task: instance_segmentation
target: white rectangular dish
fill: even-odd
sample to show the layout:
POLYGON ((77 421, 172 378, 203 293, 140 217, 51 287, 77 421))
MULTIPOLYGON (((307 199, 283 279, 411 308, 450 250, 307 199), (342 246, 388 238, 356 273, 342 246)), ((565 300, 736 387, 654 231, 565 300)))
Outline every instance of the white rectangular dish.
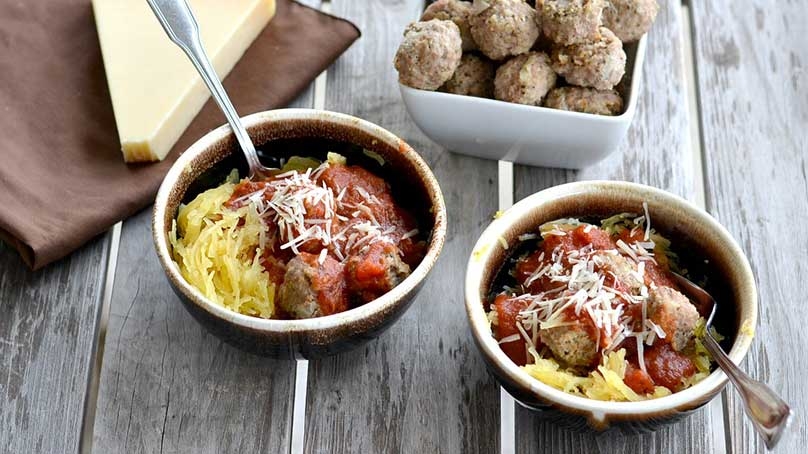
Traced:
POLYGON ((526 165, 578 169, 591 165, 603 159, 617 148, 624 137, 635 113, 646 47, 647 36, 643 36, 639 42, 625 45, 627 57, 626 75, 618 88, 624 98, 625 110, 619 116, 604 116, 510 103, 497 100, 415 89, 400 84, 401 95, 410 116, 423 133, 440 145, 453 152, 494 160, 503 160, 526 165))

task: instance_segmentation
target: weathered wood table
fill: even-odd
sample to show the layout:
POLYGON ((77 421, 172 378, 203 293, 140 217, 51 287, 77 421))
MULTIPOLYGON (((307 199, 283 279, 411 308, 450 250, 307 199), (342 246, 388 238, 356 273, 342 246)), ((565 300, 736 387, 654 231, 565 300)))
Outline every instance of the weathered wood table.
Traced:
MULTIPOLYGON (((688 2, 661 0, 662 9, 651 33, 638 112, 621 150, 599 165, 579 172, 522 167, 450 154, 427 140, 410 121, 400 101, 392 59, 404 26, 419 15, 424 0, 335 0, 329 3, 310 2, 356 22, 365 35, 293 105, 347 112, 382 125, 406 139, 427 159, 442 185, 451 223, 444 255, 412 308, 392 329, 362 349, 325 360, 297 363, 267 360, 237 351, 206 333, 182 308, 169 288, 152 249, 148 209, 126 221, 67 258, 36 273, 28 272, 9 247, 0 246, 0 453, 272 452, 455 453, 463 452, 750 453, 765 449, 743 417, 738 396, 730 389, 690 418, 652 434, 638 436, 575 434, 542 422, 501 395, 472 343, 465 318, 461 285, 471 245, 497 209, 552 185, 583 179, 620 179, 653 185, 677 193, 703 206, 729 228, 749 257, 758 280, 761 304, 756 339, 743 367, 781 392, 802 418, 808 413, 805 292, 808 210, 808 28, 808 3, 803 1, 721 0, 688 2)), ((785 453, 806 452, 808 429, 798 421, 777 451, 785 453)))

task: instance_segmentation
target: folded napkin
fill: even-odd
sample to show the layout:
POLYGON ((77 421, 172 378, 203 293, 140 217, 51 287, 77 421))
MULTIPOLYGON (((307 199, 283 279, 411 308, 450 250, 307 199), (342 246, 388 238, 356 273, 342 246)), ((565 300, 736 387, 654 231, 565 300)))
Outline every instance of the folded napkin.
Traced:
MULTIPOLYGON (((123 162, 91 7, 90 0, 50 0, 46 2, 25 2, 0 0, 0 195, 0 237, 16 248, 29 266, 36 269, 65 256, 112 225, 150 204, 165 173, 180 153, 208 131, 224 123, 225 119, 211 99, 162 163, 128 165, 123 162)), ((224 85, 241 115, 284 106, 290 102, 359 37, 360 33, 353 24, 288 0, 277 0, 277 13, 225 80, 224 85)))

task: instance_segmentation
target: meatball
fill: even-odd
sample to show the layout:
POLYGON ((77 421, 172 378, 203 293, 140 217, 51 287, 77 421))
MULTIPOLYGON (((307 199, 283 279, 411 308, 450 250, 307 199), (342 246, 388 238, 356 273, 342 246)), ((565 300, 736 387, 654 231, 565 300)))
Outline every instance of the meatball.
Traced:
POLYGON ((530 50, 539 37, 539 30, 536 13, 524 0, 489 0, 481 3, 482 7, 474 6, 475 10, 470 17, 469 21, 473 38, 481 52, 493 60, 499 60, 524 53, 530 50))
POLYGON ((410 267, 401 259, 399 247, 387 241, 376 241, 348 258, 345 266, 346 272, 347 284, 350 292, 361 300, 366 302, 378 298, 396 286, 410 274, 410 267))
POLYGON ((598 346, 595 339, 590 336, 584 326, 580 322, 539 330, 541 342, 551 350, 555 358, 570 366, 587 366, 592 364, 598 352, 598 346))
POLYGON ((657 287, 650 290, 649 295, 647 312, 650 319, 664 330, 666 334, 665 339, 675 351, 679 352, 689 345, 694 335, 694 331, 699 315, 696 309, 686 296, 671 287, 657 287))
POLYGON ((612 31, 622 42, 633 42, 639 40, 651 27, 659 10, 659 6, 656 0, 611 0, 603 12, 603 25, 612 31))
POLYGON ((531 52, 510 59, 497 70, 494 83, 495 87, 495 98, 504 101, 530 105, 539 105, 547 92, 555 86, 557 77, 551 66, 549 57, 545 53, 531 52))
POLYGON ((421 17, 420 21, 428 21, 433 19, 446 20, 450 20, 456 24, 460 31, 463 52, 475 50, 477 46, 471 35, 469 20, 472 10, 471 3, 458 0, 438 0, 427 7, 421 17))
POLYGON ((347 310, 349 300, 344 278, 344 268, 342 264, 331 257, 326 255, 324 262, 319 264, 319 255, 302 252, 289 261, 284 278, 279 290, 279 303, 281 308, 293 318, 302 319, 329 315, 347 310))
POLYGON ((639 294, 644 284, 637 271, 637 267, 635 263, 621 255, 616 253, 603 252, 599 252, 593 258, 595 265, 602 271, 611 275, 623 285, 628 288, 632 294, 639 294))
POLYGON ((399 80, 402 84, 415 88, 429 90, 435 90, 445 83, 452 76, 459 64, 462 56, 460 30, 454 22, 436 19, 424 22, 416 22, 408 25, 404 33, 404 38, 395 56, 394 65, 399 74, 399 80))
POLYGON ((550 108, 594 114, 605 115, 617 115, 621 113, 623 108, 623 102, 622 98, 618 92, 614 90, 599 90, 588 88, 570 86, 553 89, 549 92, 545 101, 544 105, 550 108))
POLYGON ((605 0, 537 0, 536 9, 541 18, 542 30, 544 34, 554 42, 561 45, 568 45, 594 41, 598 36, 598 30, 602 23, 602 13, 607 5, 605 0))
POLYGON ((602 90, 610 89, 619 83, 625 73, 626 55, 622 47, 622 42, 608 29, 600 27, 600 35, 594 42, 556 47, 553 51, 551 60, 554 70, 571 84, 586 87, 590 87, 602 90))
POLYGON ((479 57, 472 54, 465 54, 462 58, 460 64, 451 79, 444 84, 441 90, 449 93, 487 98, 493 97, 495 68, 493 62, 483 57, 479 57))

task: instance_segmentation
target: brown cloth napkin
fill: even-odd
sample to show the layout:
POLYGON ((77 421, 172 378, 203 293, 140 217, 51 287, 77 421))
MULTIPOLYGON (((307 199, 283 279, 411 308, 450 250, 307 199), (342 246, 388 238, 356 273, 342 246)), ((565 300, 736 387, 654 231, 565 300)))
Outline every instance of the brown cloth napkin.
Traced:
MULTIPOLYGON (((89 0, 50 0, 46 2, 27 2, 0 0, 0 170, 0 237, 15 247, 28 265, 35 269, 65 256, 115 223, 151 203, 163 177, 180 152, 210 130, 224 123, 225 119, 211 99, 180 139, 165 161, 153 164, 128 165, 123 162, 91 7, 89 0)), ((277 0, 277 13, 223 82, 240 115, 286 106, 361 35, 353 24, 287 0, 277 0)))

